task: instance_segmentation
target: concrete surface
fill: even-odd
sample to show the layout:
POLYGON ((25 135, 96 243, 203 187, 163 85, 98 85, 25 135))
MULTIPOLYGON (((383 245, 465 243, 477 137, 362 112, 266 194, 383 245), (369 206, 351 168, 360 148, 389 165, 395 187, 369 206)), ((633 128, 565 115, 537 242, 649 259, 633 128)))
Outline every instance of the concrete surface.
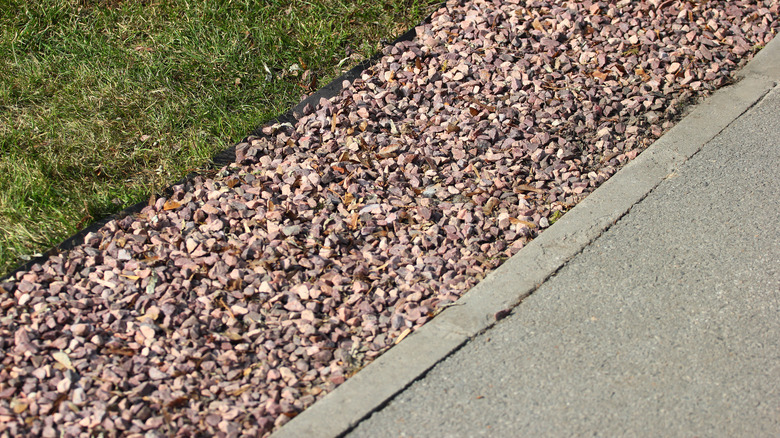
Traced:
POLYGON ((772 180, 780 167, 777 151, 777 91, 753 109, 780 80, 780 39, 774 39, 741 73, 743 80, 712 95, 668 133, 447 310, 275 433, 274 437, 341 436, 358 424, 354 436, 487 436, 547 434, 653 435, 652 424, 668 435, 740 431, 744 420, 756 428, 778 424, 754 419, 780 418, 776 386, 760 379, 760 375, 778 380, 776 340, 754 336, 771 333, 772 311, 777 321, 777 285, 777 239, 778 183, 772 180), (496 313, 515 308, 514 315, 496 324, 496 313), (723 418, 720 426, 703 424, 717 416, 723 418), (764 121, 765 130, 753 129, 764 121), (728 377, 745 384, 737 387, 728 377), (751 284, 750 268, 757 274, 751 284), (360 422, 379 409, 369 421, 360 422), (759 303, 760 297, 775 304, 759 303))
POLYGON ((450 436, 772 436, 780 433, 780 267, 780 87, 775 90, 711 141, 609 229, 517 307, 513 314, 470 342, 354 430, 349 437, 450 436))

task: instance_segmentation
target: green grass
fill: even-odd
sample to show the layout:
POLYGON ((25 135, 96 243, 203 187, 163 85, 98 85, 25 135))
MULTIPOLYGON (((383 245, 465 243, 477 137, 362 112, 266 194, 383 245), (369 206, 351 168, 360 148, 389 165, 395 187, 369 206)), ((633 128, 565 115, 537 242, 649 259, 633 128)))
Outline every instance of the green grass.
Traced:
POLYGON ((217 0, 206 2, 179 0, 0 0, 0 277, 32 255, 53 246, 92 221, 140 201, 192 171, 204 168, 215 153, 240 140, 261 122, 279 114, 301 99, 305 91, 299 72, 289 71, 294 64, 310 70, 320 86, 377 50, 382 39, 390 40, 421 20, 441 0, 217 0), (270 78, 265 67, 276 73, 270 78))

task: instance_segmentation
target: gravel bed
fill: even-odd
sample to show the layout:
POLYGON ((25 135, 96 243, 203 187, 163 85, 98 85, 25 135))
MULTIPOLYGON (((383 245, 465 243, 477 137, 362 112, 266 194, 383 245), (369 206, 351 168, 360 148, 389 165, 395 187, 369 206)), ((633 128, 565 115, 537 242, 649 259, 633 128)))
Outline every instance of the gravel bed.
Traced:
POLYGON ((237 146, 237 162, 210 178, 195 177, 137 214, 112 221, 72 250, 54 256, 0 284, 0 436, 259 436, 279 427, 450 304, 638 154, 678 120, 685 106, 732 80, 731 75, 777 32, 778 2, 769 1, 477 1, 450 2, 417 30, 417 39, 387 48, 382 59, 334 97, 304 111, 297 123, 271 126, 237 146))

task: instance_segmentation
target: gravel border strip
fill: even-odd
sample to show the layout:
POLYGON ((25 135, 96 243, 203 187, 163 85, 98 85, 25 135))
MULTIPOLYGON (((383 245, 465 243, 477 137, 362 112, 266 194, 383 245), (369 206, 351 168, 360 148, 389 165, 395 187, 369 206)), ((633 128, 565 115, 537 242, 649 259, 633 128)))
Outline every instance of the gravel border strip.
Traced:
MULTIPOLYGON (((777 4, 755 11, 741 27, 737 24, 746 12, 721 0, 685 12, 689 3, 654 15, 655 0, 630 10, 651 20, 603 26, 605 17, 632 17, 628 10, 586 2, 582 16, 562 7, 506 10, 500 0, 476 0, 464 9, 459 0, 448 0, 449 14, 433 15, 432 23, 415 29, 423 42, 402 42, 338 95, 306 109, 296 124, 261 128, 267 136, 236 147, 237 161, 211 178, 196 178, 134 215, 110 223, 80 246, 3 284, 3 344, 13 346, 13 354, 3 356, 1 423, 14 419, 14 413, 27 416, 9 427, 14 435, 32 421, 30 433, 56 436, 56 427, 75 437, 88 428, 110 433, 192 434, 199 430, 228 435, 269 433, 340 385, 368 360, 400 340, 455 301, 451 287, 463 293, 529 241, 525 237, 501 254, 516 235, 512 229, 504 241, 499 230, 515 225, 549 227, 548 210, 523 209, 546 188, 554 207, 570 208, 616 171, 615 165, 582 178, 581 164, 610 161, 636 157, 638 150, 613 155, 640 143, 642 150, 677 122, 693 91, 733 82, 734 66, 743 66, 776 32, 777 4), (491 41, 537 50, 515 63, 514 49, 491 41), (620 77, 632 71, 631 79, 619 80, 600 70, 580 69, 590 61, 620 77), (631 128, 606 118, 594 135, 600 117, 617 112, 631 128), (718 64, 685 67, 682 55, 718 64), (696 31, 686 31, 693 24, 705 32, 695 53, 688 43, 697 41, 696 31), (520 93, 489 106, 508 87, 520 93), (519 198, 504 190, 507 186, 535 193, 519 198), (573 42, 554 52, 566 29, 573 42), (589 49, 589 35, 611 56, 589 49), (584 90, 589 100, 578 106, 572 98, 584 90), (725 52, 713 53, 706 46, 718 46, 715 38, 725 44, 725 52), (442 178, 438 164, 449 163, 452 174, 442 178), (494 33, 490 27, 506 18, 509 25, 494 33), (674 33, 642 33, 642 29, 659 27, 674 33), (519 127, 514 117, 536 109, 519 127), (555 130, 569 114, 577 122, 555 130), (527 175, 521 160, 529 160, 534 175, 527 175), (642 109, 664 109, 664 117, 652 111, 642 117, 642 109), (56 349, 49 358, 35 354, 43 349, 56 349), (569 136, 543 135, 545 127, 569 136), (644 40, 644 51, 625 48, 644 40), (333 271, 322 270, 335 253, 333 271), (562 18, 529 21, 519 16, 562 18), (507 161, 506 148, 511 145, 514 160, 507 161), (485 63, 478 77, 466 76, 485 63), (705 21, 710 9, 719 21, 705 21), (483 46, 484 58, 470 53, 483 46), (395 134, 404 144, 391 144, 395 134), (484 98, 468 98, 482 90, 484 98)), ((512 311, 502 306, 485 314, 486 325, 512 311)), ((462 335, 459 319, 443 336, 462 335)), ((440 336, 425 345, 442 346, 440 336)))
POLYGON ((452 306, 409 336, 405 341, 386 352, 340 386, 271 435, 275 438, 294 437, 343 436, 415 381, 421 378, 435 365, 457 350, 472 338, 491 327, 510 312, 569 261, 614 224, 658 185, 724 129, 762 99, 780 80, 780 39, 775 38, 755 56, 738 74, 742 81, 717 91, 702 103, 693 107, 691 112, 667 133, 521 250, 469 291, 452 306))

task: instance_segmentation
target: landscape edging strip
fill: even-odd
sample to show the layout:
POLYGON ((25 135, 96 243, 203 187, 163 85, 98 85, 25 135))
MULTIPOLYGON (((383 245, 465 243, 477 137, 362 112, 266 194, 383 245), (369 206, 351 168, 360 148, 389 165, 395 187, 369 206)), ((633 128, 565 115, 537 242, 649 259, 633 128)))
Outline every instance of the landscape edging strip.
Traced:
POLYGON ((271 438, 331 437, 344 435, 441 361, 458 349, 467 341, 492 326, 623 216, 680 166, 756 103, 780 82, 780 68, 772 69, 780 60, 780 38, 775 38, 737 74, 742 80, 732 85, 719 89, 703 102, 692 107, 692 111, 665 134, 511 258, 477 284, 455 303, 367 366, 272 434, 271 438))

